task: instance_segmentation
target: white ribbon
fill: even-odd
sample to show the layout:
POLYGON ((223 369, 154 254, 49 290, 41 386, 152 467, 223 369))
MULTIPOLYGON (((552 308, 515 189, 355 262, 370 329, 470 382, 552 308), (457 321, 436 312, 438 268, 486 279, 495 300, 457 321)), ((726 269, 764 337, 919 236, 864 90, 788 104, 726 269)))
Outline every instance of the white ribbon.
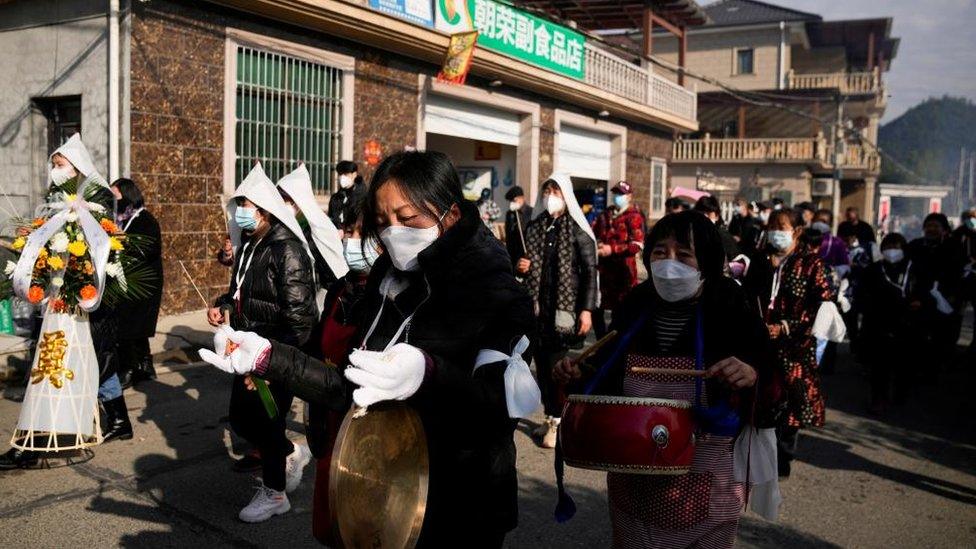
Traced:
POLYGON ((477 356, 474 371, 483 365, 503 361, 507 362, 504 378, 506 402, 510 418, 527 418, 541 406, 541 392, 527 364, 522 355, 528 349, 529 339, 523 335, 514 348, 510 356, 493 349, 482 349, 477 356))
POLYGON ((812 328, 812 334, 815 338, 839 343, 843 341, 846 335, 846 325, 835 303, 828 301, 823 301, 819 309, 812 328))
POLYGON ((47 221, 28 236, 12 276, 14 290, 19 297, 26 299, 31 285, 33 270, 41 249, 67 222, 68 215, 72 212, 76 214, 94 267, 96 292, 95 298, 88 300, 79 300, 79 305, 86 313, 97 309, 101 301, 105 282, 105 270, 111 250, 109 237, 98 221, 92 216, 89 210, 104 211, 104 206, 84 201, 84 193, 89 183, 98 185, 97 179, 88 176, 78 187, 75 200, 53 202, 42 205, 39 210, 57 211, 47 221))
POLYGON ((778 520, 779 506, 782 500, 778 483, 778 465, 775 429, 758 429, 747 424, 741 431, 734 444, 733 453, 733 477, 736 482, 746 482, 747 478, 751 488, 749 494, 750 508, 759 515, 767 520, 774 521, 778 520))

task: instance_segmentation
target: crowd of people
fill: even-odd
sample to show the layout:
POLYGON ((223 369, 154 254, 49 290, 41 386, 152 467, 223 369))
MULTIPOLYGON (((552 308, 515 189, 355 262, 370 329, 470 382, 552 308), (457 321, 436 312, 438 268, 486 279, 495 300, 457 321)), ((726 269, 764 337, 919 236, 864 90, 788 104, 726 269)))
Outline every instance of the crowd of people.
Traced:
MULTIPOLYGON (((508 190, 503 243, 487 226, 501 216, 490 196, 466 202, 457 173, 447 155, 407 150, 385 158, 366 185, 352 161, 337 164, 339 187, 325 213, 316 205, 308 172, 302 166, 275 184, 256 164, 227 204, 228 236, 216 259, 231 269, 229 286, 206 313, 215 330, 214 350, 202 349, 200 358, 231 374, 230 424, 252 448, 233 465, 238 471, 260 471, 262 485, 238 514, 244 522, 261 522, 291 510, 288 494, 300 485, 306 464, 317 459, 314 516, 329 517, 328 464, 340 420, 353 403, 362 408, 387 400, 407 401, 421 416, 430 452, 430 486, 418 546, 439 547, 464 539, 499 548, 518 520, 514 431, 536 411, 528 403, 541 401, 545 419, 533 433, 542 448, 557 448, 565 396, 592 384, 600 394, 696 401, 697 442, 690 474, 669 476, 608 473, 607 484, 615 547, 682 546, 732 547, 748 492, 764 480, 737 474, 762 452, 776 465, 768 477, 789 477, 799 430, 824 426, 827 406, 820 375, 831 373, 838 343, 846 336, 871 375, 870 411, 879 414, 909 397, 918 362, 930 376, 952 357, 965 305, 976 301, 976 211, 965 212, 956 231, 941 213, 925 218, 925 237, 910 242, 893 232, 877 243, 875 230, 850 207, 835 231, 831 212, 803 203, 789 207, 777 199, 753 204, 740 199, 727 226, 717 199, 706 195, 692 204, 675 197, 667 201, 668 214, 650 226, 626 181, 609 189, 610 206, 590 224, 577 201, 569 175, 553 174, 542 183, 534 206, 518 186, 508 190), (307 447, 286 436, 286 414, 296 396, 308 403, 307 447), (591 334, 621 334, 588 360, 574 358, 591 334), (534 362, 539 397, 532 394, 535 383, 511 382, 522 359, 534 362)), ((147 314, 134 323, 123 319, 132 306, 102 312, 126 327, 105 338, 119 365, 103 383, 105 408, 110 414, 105 439, 132 437, 120 389, 128 380, 153 377, 146 338, 155 329, 147 314)), ((159 239, 159 229, 132 180, 112 184, 119 224, 159 239)), ((316 520, 314 535, 325 544, 336 542, 329 520, 316 520)), ((147 250, 145 261, 158 266, 159 246, 147 250)), ((767 499, 775 509, 778 493, 774 482, 767 499)), ((9 454, 5 458, 17 467, 24 456, 9 454)), ((72 157, 54 154, 55 168, 72 157)), ((147 306, 158 309, 158 295, 147 306)))

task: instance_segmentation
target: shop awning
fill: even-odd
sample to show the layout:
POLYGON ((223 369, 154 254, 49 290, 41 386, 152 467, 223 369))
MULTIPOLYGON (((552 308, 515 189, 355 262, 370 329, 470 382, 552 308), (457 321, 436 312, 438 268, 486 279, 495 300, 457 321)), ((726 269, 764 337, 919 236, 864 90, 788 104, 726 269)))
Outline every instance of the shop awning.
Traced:
POLYGON ((634 28, 642 28, 643 14, 646 7, 651 7, 653 12, 677 27, 701 25, 707 21, 705 13, 695 0, 691 0, 516 0, 515 4, 527 9, 540 11, 558 19, 575 22, 579 27, 589 30, 600 30, 634 28))

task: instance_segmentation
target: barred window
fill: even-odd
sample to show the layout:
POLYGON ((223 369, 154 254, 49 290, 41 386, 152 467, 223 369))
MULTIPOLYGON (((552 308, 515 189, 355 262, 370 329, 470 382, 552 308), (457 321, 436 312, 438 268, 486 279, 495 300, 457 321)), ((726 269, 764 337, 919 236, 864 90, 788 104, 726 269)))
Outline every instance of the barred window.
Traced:
POLYGON ((342 152, 343 114, 343 71, 330 66, 283 54, 237 45, 236 57, 235 186, 239 184, 256 162, 260 161, 269 177, 275 181, 304 162, 310 174, 314 190, 318 193, 329 193, 336 190, 335 166, 342 152))

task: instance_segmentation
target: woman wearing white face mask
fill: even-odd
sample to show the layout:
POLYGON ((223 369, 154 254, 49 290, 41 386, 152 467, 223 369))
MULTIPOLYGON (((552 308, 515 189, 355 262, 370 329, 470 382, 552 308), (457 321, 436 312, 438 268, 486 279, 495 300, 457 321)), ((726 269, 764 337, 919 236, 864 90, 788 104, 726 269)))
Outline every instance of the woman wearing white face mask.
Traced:
MULTIPOLYGON (((746 424, 768 427, 768 419, 752 415, 755 386, 761 389, 770 381, 768 337, 759 314, 738 285, 723 275, 725 261, 721 239, 713 224, 696 211, 667 215, 654 226, 645 243, 644 259, 652 278, 634 288, 614 315, 612 328, 622 334, 593 359, 593 366, 606 365, 598 378, 585 380, 577 363, 567 358, 559 363, 553 373, 559 383, 596 383, 593 394, 676 399, 694 402, 697 389, 705 394, 709 411, 724 409, 723 416, 698 415, 695 454, 690 473, 675 476, 608 473, 607 484, 614 547, 733 547, 745 491, 741 480, 733 478, 733 442, 746 424), (704 378, 681 374, 636 373, 634 366, 675 370, 705 369, 704 378)), ((762 398, 755 407, 756 412, 769 408, 762 398)))
POLYGON ((592 311, 599 309, 596 239, 575 198, 570 177, 564 174, 554 174, 543 184, 540 200, 533 220, 525 230, 526 256, 517 263, 515 270, 524 276, 526 286, 535 303, 537 317, 536 338, 533 352, 546 415, 545 421, 534 433, 543 448, 554 448, 562 405, 551 377, 553 364, 565 356, 571 346, 578 346, 592 327, 592 311))
POLYGON ((869 411, 876 416, 884 414, 892 400, 897 404, 903 403, 909 394, 911 365, 924 363, 925 336, 925 324, 921 303, 917 296, 917 279, 912 261, 906 257, 905 250, 909 247, 906 239, 900 233, 890 233, 881 241, 881 250, 884 260, 868 267, 858 288, 858 299, 862 306, 863 319, 861 333, 866 351, 860 357, 870 370, 871 394, 869 411))
POLYGON ((811 331, 821 305, 836 299, 820 256, 798 244, 803 230, 802 220, 799 214, 790 209, 781 209, 771 212, 766 235, 767 247, 754 255, 744 281, 744 287, 749 295, 762 309, 777 356, 777 366, 786 384, 788 409, 777 429, 780 475, 788 477, 798 429, 823 426, 825 419, 825 401, 820 389, 820 378, 816 358, 816 340, 811 331))
MULTIPOLYGON (((531 301, 514 278, 506 250, 484 225, 474 205, 464 200, 457 172, 444 154, 432 152, 400 152, 385 159, 376 170, 364 204, 362 238, 368 242, 381 241, 384 252, 372 266, 365 292, 361 327, 354 339, 358 348, 351 355, 342 373, 290 347, 248 334, 232 334, 246 345, 235 365, 227 365, 218 357, 205 353, 216 365, 268 376, 274 386, 280 372, 302 370, 304 379, 289 384, 300 395, 325 404, 330 410, 345 412, 349 392, 360 407, 388 400, 406 401, 422 418, 430 455, 430 481, 424 521, 418 543, 419 547, 449 547, 468 539, 480 547, 501 547, 506 533, 517 523, 517 478, 515 468, 514 413, 531 411, 512 409, 506 383, 510 360, 481 359, 485 356, 514 355, 517 343, 532 329, 531 301)), ((359 261, 347 238, 347 257, 351 264, 359 261)))

